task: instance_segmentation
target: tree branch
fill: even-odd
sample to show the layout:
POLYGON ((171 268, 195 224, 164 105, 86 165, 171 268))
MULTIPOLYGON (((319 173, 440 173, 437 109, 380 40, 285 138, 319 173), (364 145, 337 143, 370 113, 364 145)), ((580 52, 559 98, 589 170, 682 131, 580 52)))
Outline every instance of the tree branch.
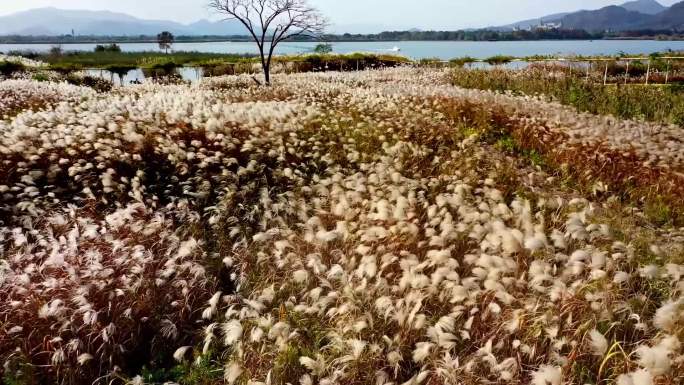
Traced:
POLYGON ((209 7, 228 16, 227 20, 236 19, 247 29, 259 48, 264 73, 268 84, 270 64, 277 45, 284 40, 307 34, 313 35, 322 33, 327 25, 325 18, 314 8, 308 5, 307 0, 210 0, 209 7), (267 56, 265 52, 267 35, 272 30, 267 56), (256 30, 255 25, 259 27, 260 31, 256 30), (271 29, 275 23, 276 27, 271 29))

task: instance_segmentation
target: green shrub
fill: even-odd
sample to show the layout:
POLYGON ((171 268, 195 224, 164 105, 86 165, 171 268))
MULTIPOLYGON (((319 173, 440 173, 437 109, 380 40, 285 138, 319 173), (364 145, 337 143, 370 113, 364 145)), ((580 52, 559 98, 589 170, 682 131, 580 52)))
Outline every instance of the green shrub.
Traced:
POLYGON ((420 63, 429 65, 430 64, 440 63, 443 61, 439 58, 435 57, 430 57, 432 58, 424 58, 420 59, 420 63))
POLYGON ((449 61, 450 65, 458 67, 463 67, 467 64, 469 64, 477 61, 478 60, 469 56, 464 56, 466 57, 456 58, 452 59, 449 61))
POLYGON ((287 56, 283 56, 275 58, 275 62, 293 62, 300 63, 299 68, 300 71, 335 71, 362 70, 371 68, 386 67, 395 67, 409 61, 407 58, 393 55, 380 55, 360 53, 355 53, 351 54, 318 54, 287 56))
POLYGON ((111 43, 113 44, 103 45, 98 44, 94 49, 94 52, 122 52, 122 51, 121 47, 117 44, 115 43, 111 43))
POLYGON ((515 58, 511 56, 497 55, 498 56, 493 56, 486 59, 485 58, 485 62, 491 65, 501 65, 509 63, 515 59, 515 58))
POLYGON ((80 76, 70 75, 65 78, 67 83, 74 85, 89 87, 99 92, 109 92, 114 87, 112 82, 98 77, 90 76, 80 76))
POLYGON ((64 53, 62 48, 61 45, 54 45, 56 46, 52 46, 49 51, 49 56, 54 57, 61 57, 63 54, 64 53))
POLYGON ((647 200, 644 205, 644 213, 646 217, 654 224, 658 226, 663 226, 672 222, 673 220, 673 211, 672 209, 666 200, 660 197, 655 197, 655 198, 647 200))
POLYGON ((61 63, 57 64, 50 64, 49 69, 59 73, 65 76, 67 76, 72 73, 78 71, 82 69, 82 66, 77 64, 67 63, 61 63))
POLYGON ((35 73, 32 77, 33 80, 40 82, 44 82, 49 81, 49 77, 45 73, 39 72, 40 73, 35 73))
POLYGON ((168 61, 166 62, 160 62, 156 63, 149 67, 150 70, 158 74, 165 75, 170 75, 175 72, 175 71, 179 66, 179 65, 172 61, 168 61))
POLYGON ((180 65, 172 61, 155 60, 155 62, 149 63, 145 66, 141 67, 143 73, 145 77, 155 79, 168 81, 169 80, 178 81, 180 78, 180 76, 176 70, 180 65))
POLYGON ((106 70, 113 74, 118 76, 120 80, 120 83, 123 84, 124 78, 130 71, 137 69, 137 67, 136 66, 124 65, 110 65, 104 68, 106 69, 106 70))
POLYGON ((9 61, 0 61, 0 74, 7 77, 19 72, 25 71, 26 69, 22 63, 9 61))
POLYGON ((326 43, 322 44, 318 44, 314 49, 314 52, 316 53, 320 53, 324 54, 333 52, 333 48, 332 44, 326 43))

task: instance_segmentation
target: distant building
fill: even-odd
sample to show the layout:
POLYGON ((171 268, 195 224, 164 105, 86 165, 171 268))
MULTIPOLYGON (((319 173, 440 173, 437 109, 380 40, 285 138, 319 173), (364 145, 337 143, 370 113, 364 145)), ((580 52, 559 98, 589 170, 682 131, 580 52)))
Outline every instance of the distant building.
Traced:
POLYGON ((562 26, 562 22, 545 22, 542 18, 539 25, 534 28, 534 29, 539 30, 549 30, 560 29, 562 26))

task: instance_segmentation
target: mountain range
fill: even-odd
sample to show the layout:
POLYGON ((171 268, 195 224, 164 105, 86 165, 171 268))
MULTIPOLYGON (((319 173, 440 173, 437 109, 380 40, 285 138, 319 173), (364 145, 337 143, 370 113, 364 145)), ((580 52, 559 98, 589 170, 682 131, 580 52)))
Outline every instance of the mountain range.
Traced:
POLYGON ((240 23, 234 20, 213 22, 208 20, 201 20, 191 24, 183 24, 171 21, 159 20, 144 20, 126 14, 104 11, 67 10, 48 7, 29 10, 0 17, 0 35, 65 35, 73 32, 77 35, 102 35, 121 36, 154 35, 162 31, 169 31, 176 35, 246 35, 246 30, 240 23))
MULTIPOLYGON (((84 36, 137 36, 142 35, 153 36, 162 31, 169 31, 175 35, 196 36, 228 36, 247 35, 245 28, 236 20, 220 21, 201 20, 190 24, 185 24, 164 20, 144 20, 126 14, 104 11, 67 10, 47 7, 29 10, 0 17, 0 36, 12 35, 53 36, 74 34, 84 36)), ((583 10, 575 12, 558 13, 539 18, 526 20, 503 26, 485 28, 490 30, 507 31, 518 29, 533 29, 539 26, 548 28, 560 26, 565 29, 581 29, 589 31, 662 30, 684 30, 684 0, 668 8, 653 0, 634 0, 618 6, 610 6, 595 10, 583 10)), ((337 34, 350 33, 378 33, 384 30, 409 30, 410 28, 400 28, 377 25, 333 25, 328 32, 337 34)))
MULTIPOLYGON (((67 10, 48 7, 24 11, 5 16, 0 16, 0 35, 18 35, 51 36, 67 35, 73 32, 77 35, 114 36, 122 36, 155 35, 162 31, 169 31, 175 35, 196 36, 218 36, 247 35, 246 29, 236 20, 220 21, 200 20, 190 24, 183 24, 171 21, 161 20, 145 20, 121 13, 103 11, 67 10)), ((411 27, 404 27, 373 24, 347 24, 345 25, 333 25, 329 28, 331 33, 342 34, 348 32, 366 34, 378 33, 387 30, 409 29, 411 27)))
POLYGON ((493 28, 502 31, 518 29, 531 29, 541 26, 560 26, 566 29, 580 29, 592 32, 609 30, 614 31, 639 30, 684 30, 684 2, 677 3, 668 8, 654 0, 635 0, 616 6, 609 6, 596 10, 587 10, 549 15, 540 18, 521 21, 513 24, 493 28))
POLYGON ((620 5, 620 7, 625 9, 629 11, 633 11, 641 13, 650 15, 654 15, 662 12, 668 9, 658 2, 654 0, 634 0, 620 5))
MULTIPOLYGON (((563 28, 572 29, 581 29, 589 31, 597 31, 610 30, 614 31, 637 30, 684 30, 684 2, 680 2, 660 12, 653 14, 649 14, 616 6, 607 7, 594 11, 583 11, 565 16, 561 21, 563 28)), ((653 0, 640 0, 643 1, 655 1, 653 0)))

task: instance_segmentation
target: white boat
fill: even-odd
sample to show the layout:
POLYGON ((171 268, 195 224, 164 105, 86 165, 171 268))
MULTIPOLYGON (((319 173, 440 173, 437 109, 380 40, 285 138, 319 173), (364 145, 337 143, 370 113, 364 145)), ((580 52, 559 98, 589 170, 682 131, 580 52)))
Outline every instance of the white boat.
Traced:
POLYGON ((390 51, 395 52, 399 52, 402 50, 399 47, 395 46, 392 48, 388 50, 390 51))

